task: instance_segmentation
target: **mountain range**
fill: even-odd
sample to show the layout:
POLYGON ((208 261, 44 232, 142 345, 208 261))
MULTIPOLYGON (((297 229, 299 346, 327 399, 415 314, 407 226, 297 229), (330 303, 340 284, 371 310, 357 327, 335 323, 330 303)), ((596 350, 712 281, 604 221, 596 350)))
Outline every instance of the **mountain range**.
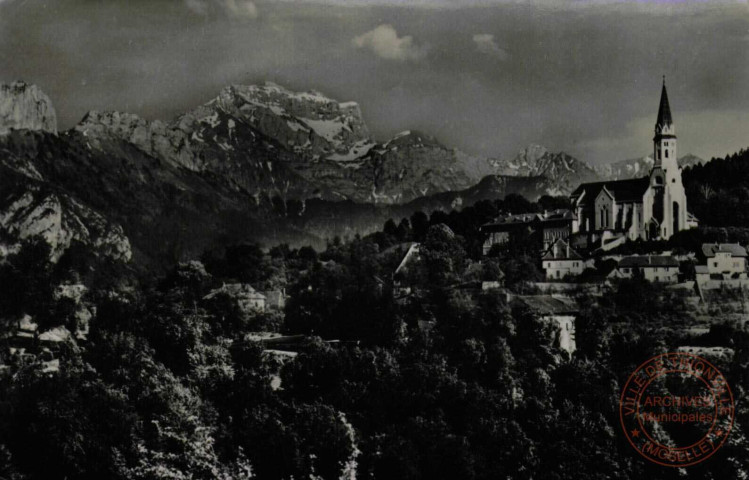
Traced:
MULTIPOLYGON (((602 178, 614 180, 626 179, 640 177, 648 174, 654 163, 653 157, 649 155, 643 157, 624 160, 597 167, 596 171, 602 178)), ((678 163, 680 167, 684 168, 706 163, 702 158, 692 154, 688 154, 678 158, 678 163)))
POLYGON ((412 129, 381 143, 372 137, 356 102, 338 102, 318 92, 293 92, 275 84, 228 86, 215 98, 169 122, 144 119, 130 113, 90 111, 74 128, 58 133, 52 101, 35 86, 18 82, 0 88, 0 244, 6 251, 17 247, 19 240, 37 233, 45 236, 58 257, 74 241, 84 242, 105 256, 147 264, 168 262, 199 255, 203 250, 241 241, 319 245, 332 236, 366 233, 380 226, 387 218, 408 215, 416 210, 451 209, 517 192, 533 200, 542 195, 566 195, 581 182, 623 177, 638 164, 613 164, 610 171, 595 169, 565 153, 553 153, 540 146, 529 146, 511 160, 483 159, 445 146, 427 134, 412 129))

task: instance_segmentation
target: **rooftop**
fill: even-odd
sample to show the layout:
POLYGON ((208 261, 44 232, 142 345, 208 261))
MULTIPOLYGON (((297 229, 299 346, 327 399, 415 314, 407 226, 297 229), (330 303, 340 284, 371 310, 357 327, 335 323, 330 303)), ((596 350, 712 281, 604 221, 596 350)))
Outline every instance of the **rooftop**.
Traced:
POLYGON ((640 178, 604 182, 582 183, 571 195, 573 201, 579 199, 585 193, 582 203, 593 202, 604 187, 612 194, 617 202, 621 202, 642 201, 642 198, 650 183, 649 177, 642 177, 640 178))
POLYGON ((745 248, 736 243, 725 243, 721 244, 717 243, 711 244, 702 244, 702 253, 708 258, 713 257, 718 253, 730 253, 732 257, 747 257, 747 252, 745 248))
POLYGON ((659 108, 656 126, 665 126, 673 124, 672 116, 668 99, 666 87, 664 78, 661 95, 659 108))
POLYGON ((660 267, 679 267, 679 262, 674 258, 670 256, 660 256, 645 255, 641 256, 631 256, 622 258, 617 267, 633 267, 637 268, 660 267))
POLYGON ((542 260, 582 260, 582 256, 577 253, 565 240, 560 238, 553 243, 542 257, 542 260))
POLYGON ((525 296, 516 296, 515 300, 524 305, 534 312, 540 314, 562 314, 577 313, 579 309, 575 301, 568 297, 555 296, 549 295, 527 295, 525 296))
POLYGON ((492 223, 486 224, 495 226, 504 225, 508 225, 506 226, 527 224, 538 221, 539 222, 549 222, 559 220, 571 220, 575 218, 574 213, 568 209, 558 209, 537 213, 510 214, 497 217, 492 223))

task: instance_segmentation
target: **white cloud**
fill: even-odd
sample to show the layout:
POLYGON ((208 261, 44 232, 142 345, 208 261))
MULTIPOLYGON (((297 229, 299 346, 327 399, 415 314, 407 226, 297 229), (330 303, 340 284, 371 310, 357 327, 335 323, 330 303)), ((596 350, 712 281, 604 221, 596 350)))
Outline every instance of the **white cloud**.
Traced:
POLYGON ((186 0, 184 2, 188 9, 189 9, 195 13, 201 15, 207 15, 208 11, 208 4, 203 0, 186 0))
POLYGON ((496 58, 503 61, 509 59, 509 54, 497 44, 493 34, 476 34, 472 37, 478 51, 496 58))
POLYGON ((255 19, 258 15, 258 10, 255 4, 252 0, 184 0, 185 5, 193 12, 199 15, 205 16, 212 12, 218 12, 226 15, 232 18, 243 19, 255 19))
POLYGON ((426 55, 426 47, 417 45, 414 41, 413 37, 409 35, 399 37, 393 26, 387 24, 383 24, 368 32, 354 38, 352 43, 358 48, 365 48, 370 50, 383 59, 403 61, 412 60, 418 60, 422 58, 426 55))
POLYGON ((225 7, 229 13, 236 17, 252 19, 257 18, 258 12, 256 5, 251 0, 224 0, 225 7))

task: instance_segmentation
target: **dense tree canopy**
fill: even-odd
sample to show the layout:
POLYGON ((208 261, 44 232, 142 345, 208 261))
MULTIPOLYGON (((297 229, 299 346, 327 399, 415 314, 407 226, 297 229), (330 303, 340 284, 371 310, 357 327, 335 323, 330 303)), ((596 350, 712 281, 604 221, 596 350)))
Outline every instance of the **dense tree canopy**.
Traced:
MULTIPOLYGON (((497 278, 501 269, 512 292, 523 293, 540 274, 529 239, 517 238, 493 252, 477 272, 470 273, 481 252, 480 226, 503 212, 537 211, 564 206, 563 199, 543 198, 537 204, 512 195, 502 201, 480 202, 459 212, 416 213, 408 219, 388 221, 378 233, 345 241, 331 238, 325 251, 279 245, 267 251, 255 245, 238 245, 204 254, 201 260, 179 265, 162 278, 140 278, 107 266, 78 249, 56 263, 49 262, 48 245, 33 239, 0 264, 0 309, 4 341, 11 337, 20 317, 26 313, 39 321, 41 330, 61 325, 74 329, 75 309, 52 294, 58 284, 84 281, 90 289, 84 300, 93 314, 86 339, 63 342, 55 353, 60 371, 46 372, 42 363, 5 361, 10 366, 0 371, 0 479, 90 478, 191 479, 235 478, 460 479, 742 478, 749 474, 746 432, 749 427, 749 409, 740 401, 731 441, 708 463, 682 471, 658 467, 642 460, 623 439, 618 417, 619 391, 633 369, 647 357, 685 344, 732 347, 736 354, 719 364, 739 399, 749 390, 749 337, 729 316, 714 316, 709 332, 690 332, 705 316, 679 294, 638 279, 620 282, 605 296, 578 295, 577 350, 571 357, 554 346, 555 326, 528 309, 509 302, 504 291, 475 289, 468 280, 497 278), (289 296, 284 313, 250 313, 240 310, 228 295, 205 296, 227 282, 248 282, 259 288, 285 289, 289 296), (248 335, 259 330, 288 335, 297 342, 292 353, 277 352, 248 335), (412 242, 420 242, 419 258, 406 275, 393 275, 412 242), (107 268, 108 283, 97 283, 95 270, 107 268)), ((700 167, 716 192, 733 189, 711 165, 700 167)), ((685 248, 719 231, 703 230, 673 239, 685 248)), ((736 177, 743 175, 743 153, 727 161, 736 177)), ((708 216, 713 196, 692 204, 708 216)), ((695 189, 690 172, 684 173, 688 189, 695 189)))

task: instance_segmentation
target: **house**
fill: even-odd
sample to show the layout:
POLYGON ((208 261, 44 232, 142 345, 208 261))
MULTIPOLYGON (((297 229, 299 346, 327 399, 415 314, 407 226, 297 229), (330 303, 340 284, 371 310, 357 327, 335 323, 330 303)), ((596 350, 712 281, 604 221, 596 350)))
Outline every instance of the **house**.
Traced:
POLYGON ((633 278, 637 275, 642 275, 643 278, 651 282, 673 283, 677 282, 680 269, 679 262, 674 258, 670 256, 664 256, 646 255, 638 256, 636 255, 624 257, 620 260, 616 268, 609 274, 609 278, 633 278))
POLYGON ((265 305, 268 308, 278 310, 282 310, 285 308, 286 294, 285 289, 278 290, 273 290, 265 291, 264 294, 266 298, 265 305))
POLYGON ((578 220, 575 234, 584 238, 589 247, 599 242, 603 249, 608 241, 669 239, 676 232, 689 228, 697 224, 696 218, 687 213, 687 200, 682 181, 681 169, 677 162, 677 139, 664 79, 653 141, 653 152, 654 164, 648 176, 632 179, 581 184, 570 196, 574 211, 578 220))
POLYGON ((542 266, 546 274, 546 279, 561 279, 567 276, 575 276, 581 274, 585 268, 585 260, 575 250, 571 248, 568 242, 560 238, 553 242, 548 251, 542 257, 542 266))
POLYGON ((746 278, 746 262, 747 252, 745 248, 736 243, 711 243, 709 244, 703 244, 701 250, 701 258, 704 264, 696 266, 696 274, 700 276, 697 280, 715 279, 746 278))
POLYGON ((576 219, 572 211, 565 209, 559 209, 537 213, 530 213, 500 216, 492 222, 482 226, 480 231, 488 236, 483 245, 483 252, 486 256, 494 245, 501 245, 509 242, 511 235, 523 233, 537 236, 545 249, 558 239, 567 239, 572 232, 576 219))
POLYGON ((248 313, 264 312, 266 307, 266 296, 256 290, 248 284, 237 283, 225 284, 221 287, 212 291, 202 299, 206 300, 210 300, 221 294, 225 294, 236 301, 239 307, 243 312, 248 313))
POLYGON ((511 303, 525 307, 545 321, 553 322, 558 327, 558 331, 555 341, 555 345, 571 354, 576 350, 575 333, 575 320, 579 312, 579 308, 574 300, 566 296, 548 295, 518 295, 513 297, 511 303))

